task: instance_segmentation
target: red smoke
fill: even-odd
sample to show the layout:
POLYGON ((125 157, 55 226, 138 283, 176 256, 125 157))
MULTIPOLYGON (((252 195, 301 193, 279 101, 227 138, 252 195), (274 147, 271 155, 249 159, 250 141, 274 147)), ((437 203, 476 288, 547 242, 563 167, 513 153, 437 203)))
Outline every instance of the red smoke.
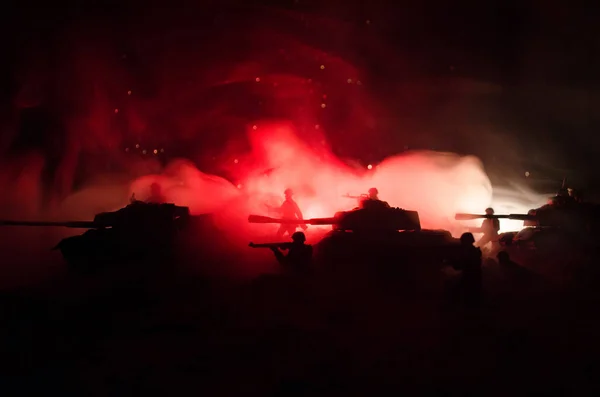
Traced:
POLYGON ((277 225, 247 225, 246 218, 249 213, 268 214, 267 204, 274 206, 280 205, 285 188, 291 188, 306 218, 331 216, 337 211, 350 209, 356 206, 356 201, 342 197, 346 194, 357 195, 365 192, 371 187, 377 187, 381 198, 391 205, 420 211, 422 225, 427 228, 452 228, 454 213, 459 211, 480 212, 491 203, 492 188, 480 162, 475 158, 435 152, 414 152, 389 158, 370 169, 347 165, 328 151, 325 146, 311 147, 298 137, 292 124, 283 122, 258 122, 249 128, 248 137, 252 151, 232 161, 240 178, 240 185, 200 172, 190 162, 175 161, 160 175, 151 175, 137 179, 130 188, 141 200, 147 195, 150 184, 156 181, 161 184, 168 199, 181 205, 189 206, 193 214, 214 213, 228 231, 244 232, 246 239, 254 233, 263 235, 275 232, 277 225))
MULTIPOLYGON (((231 161, 232 172, 238 178, 239 184, 199 171, 191 161, 174 160, 158 174, 146 171, 144 176, 132 180, 125 175, 99 175, 84 188, 71 194, 54 213, 42 212, 40 176, 44 163, 41 156, 31 156, 4 168, 1 181, 5 193, 2 197, 3 217, 89 220, 98 212, 115 210, 127 204, 132 192, 142 201, 148 196, 150 184, 160 182, 167 200, 188 207, 194 215, 212 213, 222 234, 218 236, 212 235, 196 236, 218 252, 239 253, 240 257, 233 260, 236 273, 243 270, 256 271, 256 266, 239 266, 249 254, 246 242, 272 240, 278 225, 247 224, 247 216, 251 213, 269 215, 266 204, 276 206, 281 203, 284 190, 289 187, 295 191, 295 198, 307 218, 332 216, 336 211, 352 209, 357 203, 341 196, 347 193, 357 195, 377 186, 381 198, 396 206, 419 211, 423 227, 449 229, 455 236, 464 231, 464 226, 453 221, 454 213, 460 211, 481 213, 491 203, 498 212, 523 212, 540 204, 539 196, 516 190, 504 191, 492 198, 492 188, 482 165, 476 158, 436 152, 411 152, 391 157, 372 167, 351 166, 337 158, 323 145, 312 147, 299 137, 292 124, 284 122, 257 122, 248 128, 249 152, 240 154, 231 161)), ((59 262, 58 254, 48 250, 62 238, 82 231, 69 229, 2 228, 3 248, 8 256, 22 258, 2 271, 6 282, 39 272, 34 258, 52 257, 59 262)), ((309 243, 315 243, 322 233, 311 233, 316 229, 329 228, 312 226, 308 232, 309 243)), ((522 222, 501 222, 503 230, 520 229, 522 222)))
MULTIPOLYGON (((336 211, 354 208, 356 202, 341 195, 363 193, 376 186, 382 199, 395 206, 418 210, 424 227, 449 229, 457 236, 463 229, 453 221, 454 211, 482 212, 491 203, 498 212, 524 212, 540 203, 506 194, 494 197, 484 169, 476 158, 436 152, 416 152, 394 155, 404 148, 440 148, 484 154, 486 150, 506 155, 517 152, 504 135, 496 134, 494 98, 501 90, 493 84, 460 78, 449 71, 431 80, 423 72, 427 59, 398 49, 396 37, 386 38, 378 23, 386 14, 369 16, 374 22, 360 26, 317 12, 243 8, 226 16, 211 15, 202 4, 202 21, 186 10, 145 7, 117 20, 104 20, 96 12, 91 20, 74 18, 36 36, 25 30, 18 71, 14 109, 0 135, 0 217, 14 219, 87 220, 102 211, 113 211, 126 205, 132 193, 144 200, 153 181, 161 184, 168 200, 191 208, 193 214, 213 213, 230 247, 239 247, 246 256, 248 239, 272 239, 278 225, 248 225, 247 216, 251 213, 270 215, 265 204, 280 205, 285 188, 292 188, 305 217, 329 217, 336 211), (24 108, 50 116, 26 129, 22 119, 24 108), (163 167, 153 153, 156 148, 167 158, 180 157, 163 167), (37 143, 29 142, 27 131, 31 132, 37 143)), ((80 233, 80 229, 0 228, 0 250, 7 256, 21 257, 23 262, 52 255, 47 251, 63 237, 80 233)), ((31 267, 5 265, 2 281, 14 270, 16 279, 33 272, 31 267)), ((521 227, 501 222, 505 229, 521 227)))
MULTIPOLYGON (((114 210, 126 204, 132 192, 143 200, 152 181, 160 182, 169 201, 189 206, 193 213, 219 213, 220 224, 228 231, 249 231, 244 236, 275 231, 277 225, 247 225, 248 213, 266 214, 266 204, 279 205, 284 188, 291 187, 306 217, 331 216, 334 212, 355 207, 355 201, 340 196, 363 193, 370 187, 378 187, 381 198, 396 206, 419 210, 424 228, 452 228, 454 211, 481 212, 486 206, 503 202, 493 198, 490 183, 478 159, 436 152, 416 152, 389 157, 404 147, 453 147, 461 138, 477 136, 477 145, 498 147, 488 116, 493 109, 471 108, 495 92, 495 87, 446 75, 431 81, 420 74, 421 63, 391 46, 369 26, 357 30, 340 20, 318 17, 318 13, 261 11, 200 26, 197 19, 178 13, 166 15, 161 11, 128 20, 121 30, 111 23, 79 23, 61 27, 61 33, 42 38, 25 53, 20 95, 15 99, 16 107, 43 106, 61 122, 62 139, 48 133, 54 147, 45 144, 40 155, 11 164, 3 164, 0 177, 2 216, 16 218, 90 219, 97 212, 114 210), (151 153, 157 148, 164 148, 166 154, 187 158, 170 162, 163 170, 151 153), (368 161, 388 157, 368 170, 334 155, 331 146, 341 156, 368 161), (146 161, 130 160, 136 144, 147 150, 146 161), (41 182, 41 172, 50 169, 54 186, 47 188, 41 182), (62 205, 49 211, 47 203, 51 197, 62 205), (247 141, 241 138, 244 125, 254 119, 247 127, 247 141), (208 175, 223 172, 230 180, 208 175), (57 165, 51 166, 52 156, 60 158, 57 165), (40 51, 48 46, 62 51, 40 51), (274 117, 286 122, 266 121, 274 117)), ((16 132, 0 142, 8 152, 16 132)))

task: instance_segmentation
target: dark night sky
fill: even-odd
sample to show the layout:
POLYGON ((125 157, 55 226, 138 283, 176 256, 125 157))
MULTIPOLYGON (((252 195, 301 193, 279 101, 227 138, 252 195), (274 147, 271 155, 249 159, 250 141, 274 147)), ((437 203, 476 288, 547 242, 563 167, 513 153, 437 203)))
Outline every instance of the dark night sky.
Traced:
MULTIPOLYGON (((170 9, 152 6, 149 2, 87 3, 75 6, 60 2, 37 9, 22 3, 3 14, 3 38, 7 62, 3 66, 4 115, 14 115, 14 100, 24 81, 41 72, 22 73, 29 68, 63 68, 63 63, 72 61, 71 41, 94 53, 100 44, 105 54, 129 52, 128 76, 150 98, 160 90, 156 70, 179 50, 150 56, 156 46, 184 48, 187 40, 201 48, 195 56, 181 56, 202 70, 209 70, 212 64, 240 58, 242 53, 260 40, 260 35, 254 36, 258 26, 281 32, 312 48, 341 57, 368 77, 370 95, 380 102, 372 114, 378 121, 379 128, 390 136, 397 125, 422 131, 421 135, 387 140, 400 146, 432 147, 480 155, 488 166, 509 162, 517 169, 538 168, 550 178, 563 174, 565 169, 575 169, 569 175, 582 175, 586 183, 598 182, 589 167, 598 157, 597 125, 599 36, 593 10, 575 2, 503 1, 419 1, 387 2, 293 1, 239 2, 203 2, 201 6, 188 2, 169 2, 170 9), (476 90, 490 90, 490 94, 475 97, 454 88, 453 81, 478 81, 476 90), (457 120, 447 118, 459 101, 462 114, 457 120), (415 81, 430 81, 422 88, 406 89, 415 81), (470 129, 486 130, 486 138, 475 135, 470 129), (309 25, 300 23, 303 14, 311 21, 309 25), (385 112, 380 110, 382 102, 386 104, 385 112)), ((64 114, 81 105, 77 90, 61 95, 61 82, 43 85, 44 98, 64 114)), ((336 145, 336 132, 330 127, 332 144, 336 145)), ((187 101, 197 101, 198 106, 204 100, 187 96, 187 101)), ((333 125, 343 115, 337 115, 328 121, 333 125)), ((346 153, 357 155, 350 147, 346 153)))

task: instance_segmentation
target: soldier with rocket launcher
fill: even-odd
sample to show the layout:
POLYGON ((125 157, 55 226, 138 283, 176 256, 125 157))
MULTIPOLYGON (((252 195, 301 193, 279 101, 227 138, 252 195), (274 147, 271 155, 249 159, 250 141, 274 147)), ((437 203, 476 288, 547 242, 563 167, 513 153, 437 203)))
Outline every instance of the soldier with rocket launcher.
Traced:
POLYGON ((248 245, 252 248, 268 248, 272 250, 278 262, 285 268, 296 272, 301 271, 305 271, 309 268, 312 257, 313 249, 311 245, 305 244, 306 240, 305 234, 302 232, 296 232, 292 234, 292 242, 257 244, 251 243, 248 245), (287 250, 289 254, 285 255, 280 250, 287 250))

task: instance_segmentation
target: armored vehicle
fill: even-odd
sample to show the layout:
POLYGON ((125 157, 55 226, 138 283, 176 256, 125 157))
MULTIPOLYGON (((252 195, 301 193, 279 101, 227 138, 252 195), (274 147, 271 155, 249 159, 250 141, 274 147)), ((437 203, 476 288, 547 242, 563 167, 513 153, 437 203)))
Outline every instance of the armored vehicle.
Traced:
POLYGON ((579 202, 564 196, 556 196, 551 199, 551 203, 535 209, 531 209, 527 214, 490 215, 462 214, 456 214, 455 220, 469 220, 483 218, 522 220, 524 228, 519 231, 513 231, 500 234, 499 239, 500 246, 532 251, 552 253, 569 249, 590 249, 599 247, 600 227, 600 206, 590 203, 579 202))
POLYGON ((164 258, 172 253, 173 248, 178 231, 187 226, 190 219, 189 209, 171 204, 152 204, 139 201, 132 201, 129 205, 116 211, 97 214, 92 221, 59 222, 21 221, 0 220, 0 226, 60 227, 89 229, 82 234, 66 238, 59 242, 53 249, 60 251, 63 257, 70 267, 75 270, 89 270, 108 264, 120 264, 133 261, 150 261, 164 258))
POLYGON ((446 258, 453 249, 459 244, 459 240, 452 237, 450 232, 442 230, 423 230, 421 226, 418 212, 403 209, 380 206, 375 201, 369 205, 349 211, 337 212, 332 218, 322 218, 308 219, 303 221, 278 219, 257 215, 250 215, 248 220, 252 223, 265 223, 321 225, 331 225, 332 229, 315 246, 315 254, 318 260, 327 263, 347 263, 357 261, 384 261, 400 262, 406 260, 440 261, 446 258))

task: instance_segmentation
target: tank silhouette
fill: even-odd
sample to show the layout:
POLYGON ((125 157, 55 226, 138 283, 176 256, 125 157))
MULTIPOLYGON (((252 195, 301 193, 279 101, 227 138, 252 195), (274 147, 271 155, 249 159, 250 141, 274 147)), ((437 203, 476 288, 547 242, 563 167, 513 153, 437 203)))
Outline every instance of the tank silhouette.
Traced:
POLYGON ((52 249, 59 250, 67 263, 72 270, 91 270, 99 266, 110 264, 118 264, 134 261, 142 261, 153 260, 170 255, 173 251, 176 236, 180 230, 188 225, 190 218, 189 208, 168 204, 155 204, 132 200, 130 204, 125 207, 113 212, 106 212, 97 214, 92 221, 52 222, 32 221, 14 221, 4 220, 0 221, 0 226, 59 227, 89 229, 80 235, 64 238, 52 249))
POLYGON ((527 214, 485 215, 456 213, 455 220, 467 220, 487 218, 522 220, 524 228, 519 231, 504 232, 499 235, 499 242, 502 247, 533 251, 540 253, 551 253, 568 249, 586 249, 599 247, 600 228, 600 205, 576 201, 571 197, 563 195, 558 195, 551 198, 551 203, 538 208, 529 210, 527 214))
POLYGON ((336 262, 372 261, 397 263, 406 260, 417 259, 423 261, 430 261, 441 262, 454 253, 459 244, 459 240, 451 236, 450 232, 443 230, 422 230, 418 212, 397 208, 392 208, 374 205, 335 213, 334 217, 308 219, 303 221, 278 219, 257 215, 250 215, 248 219, 250 223, 281 223, 316 225, 331 225, 332 229, 315 246, 315 257, 319 260, 327 263, 336 262))

